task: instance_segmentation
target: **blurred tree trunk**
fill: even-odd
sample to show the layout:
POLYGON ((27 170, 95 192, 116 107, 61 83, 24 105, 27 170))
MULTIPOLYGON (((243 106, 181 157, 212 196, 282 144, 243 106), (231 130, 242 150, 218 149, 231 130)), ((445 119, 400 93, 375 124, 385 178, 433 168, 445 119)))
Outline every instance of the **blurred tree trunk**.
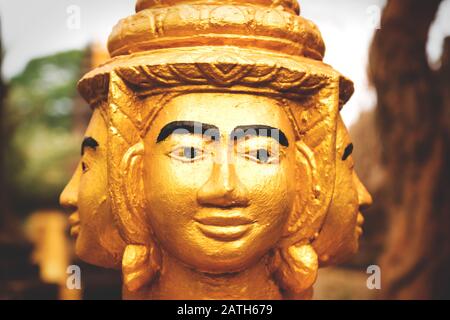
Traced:
POLYGON ((426 46, 430 26, 440 5, 440 0, 417 1, 413 0, 389 0, 384 10, 380 29, 375 35, 370 54, 369 71, 371 79, 376 88, 378 97, 377 120, 383 147, 383 160, 387 170, 386 192, 390 197, 386 199, 389 229, 386 239, 384 253, 380 260, 382 283, 381 297, 388 299, 429 299, 450 298, 450 196, 449 183, 450 179, 449 144, 449 59, 448 40, 440 71, 432 71, 427 63, 426 46))

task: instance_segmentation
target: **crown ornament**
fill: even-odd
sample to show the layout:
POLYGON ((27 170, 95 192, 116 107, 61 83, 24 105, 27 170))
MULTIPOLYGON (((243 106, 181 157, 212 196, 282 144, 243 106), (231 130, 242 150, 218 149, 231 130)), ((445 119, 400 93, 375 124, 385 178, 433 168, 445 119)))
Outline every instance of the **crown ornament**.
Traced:
POLYGON ((296 14, 294 1, 188 1, 138 1, 136 14, 120 21, 113 31, 109 39, 109 50, 112 56, 163 48, 188 46, 201 44, 214 45, 230 45, 242 47, 252 47, 258 49, 266 49, 293 55, 304 56, 318 60, 322 59, 325 51, 325 47, 320 33, 314 24, 296 14))

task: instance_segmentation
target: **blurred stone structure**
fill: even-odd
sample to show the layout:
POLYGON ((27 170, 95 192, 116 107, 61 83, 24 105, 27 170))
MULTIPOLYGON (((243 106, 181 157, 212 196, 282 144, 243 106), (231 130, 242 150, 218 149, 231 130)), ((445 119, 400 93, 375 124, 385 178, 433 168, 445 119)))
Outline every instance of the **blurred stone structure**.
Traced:
POLYGON ((439 70, 432 70, 427 62, 426 47, 429 30, 442 1, 438 0, 422 1, 398 0, 390 0, 384 10, 381 23, 381 29, 377 31, 372 46, 369 59, 370 77, 377 90, 378 104, 376 115, 382 146, 382 157, 386 172, 386 180, 384 190, 389 229, 385 242, 385 250, 379 262, 382 272, 382 297, 389 299, 450 299, 450 203, 449 130, 450 126, 449 89, 449 39, 446 39, 442 64, 439 70))

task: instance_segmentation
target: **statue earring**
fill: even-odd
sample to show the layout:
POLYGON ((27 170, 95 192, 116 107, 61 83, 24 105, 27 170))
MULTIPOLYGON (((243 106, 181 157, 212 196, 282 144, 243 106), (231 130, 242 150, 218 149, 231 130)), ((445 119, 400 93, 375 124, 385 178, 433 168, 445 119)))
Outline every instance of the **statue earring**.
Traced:
POLYGON ((314 249, 310 244, 299 243, 285 247, 277 248, 274 254, 272 264, 272 269, 276 280, 282 289, 288 292, 289 294, 297 297, 310 298, 312 292, 311 289, 317 277, 318 269, 318 256, 314 249))
POLYGON ((124 252, 122 262, 123 283, 130 292, 134 292, 151 283, 158 275, 161 269, 161 255, 157 246, 153 241, 149 244, 145 245, 127 245, 124 252))

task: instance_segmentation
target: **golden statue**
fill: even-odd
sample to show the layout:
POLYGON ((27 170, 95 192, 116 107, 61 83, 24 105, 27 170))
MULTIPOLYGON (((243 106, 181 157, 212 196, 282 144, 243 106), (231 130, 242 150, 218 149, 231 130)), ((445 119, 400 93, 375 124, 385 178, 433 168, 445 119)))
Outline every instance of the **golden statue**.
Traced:
POLYGON ((295 0, 220 1, 158 0, 138 0, 135 15, 120 21, 111 34, 108 46, 112 59, 84 76, 79 83, 79 91, 94 110, 82 147, 82 160, 72 179, 61 196, 61 204, 72 209, 72 234, 77 235, 76 252, 83 260, 100 266, 122 268, 124 287, 123 294, 126 299, 310 299, 319 266, 337 263, 356 252, 363 219, 358 208, 371 203, 370 196, 354 174, 348 133, 339 115, 339 110, 353 93, 353 83, 322 62, 325 49, 320 33, 311 22, 299 16, 299 6, 295 0))

